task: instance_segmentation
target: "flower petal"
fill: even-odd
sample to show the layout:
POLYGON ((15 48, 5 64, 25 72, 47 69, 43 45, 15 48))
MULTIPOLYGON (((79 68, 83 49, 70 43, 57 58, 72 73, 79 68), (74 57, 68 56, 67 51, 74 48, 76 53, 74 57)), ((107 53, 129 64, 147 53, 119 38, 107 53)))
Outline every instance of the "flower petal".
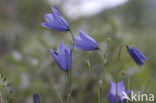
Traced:
POLYGON ((70 68, 71 64, 70 60, 71 62, 71 50, 72 46, 70 44, 68 47, 67 55, 68 59, 67 57, 68 63, 68 68, 70 68))
POLYGON ((111 94, 116 95, 116 84, 114 82, 110 82, 110 90, 111 94))
POLYGON ((60 54, 56 54, 55 51, 50 48, 49 50, 52 56, 56 63, 59 67, 60 69, 64 70, 64 66, 63 66, 60 58, 60 54))
POLYGON ((47 13, 49 14, 45 14, 44 17, 47 23, 48 22, 54 22, 54 19, 53 14, 47 13))
POLYGON ((125 89, 123 81, 122 81, 118 83, 118 94, 121 98, 123 95, 123 91, 125 91, 125 89))
POLYGON ((60 24, 64 27, 62 28, 66 28, 66 30, 69 29, 68 26, 68 24, 66 20, 61 16, 59 20, 60 24))
MULTIPOLYGON (((116 103, 116 83, 112 82, 110 82, 110 87, 108 95, 108 99, 110 103, 116 103)), ((118 103, 121 103, 121 100, 119 96, 118 99, 118 103)))
POLYGON ((66 49, 65 45, 62 43, 60 43, 57 49, 57 51, 60 55, 61 54, 63 53, 64 55, 64 50, 66 49))
POLYGON ((92 38, 86 34, 86 33, 81 30, 79 30, 79 32, 80 38, 81 38, 86 41, 87 41, 92 44, 93 48, 94 47, 98 46, 96 45, 96 41, 92 38))
POLYGON ((40 23, 40 25, 47 28, 52 29, 50 24, 44 23, 40 23))
POLYGON ((79 36, 75 36, 74 39, 74 47, 75 49, 79 49, 88 51, 97 49, 97 46, 95 41, 81 30, 79 30, 79 36))
POLYGON ((57 17, 61 16, 57 9, 55 9, 52 5, 51 10, 52 8, 52 13, 53 13, 55 17, 57 17))
POLYGON ((63 27, 65 31, 66 30, 68 29, 68 23, 66 21, 60 14, 54 7, 51 7, 53 12, 53 17, 54 15, 55 21, 56 21, 60 24, 60 28, 62 25, 62 29, 63 27))
POLYGON ((139 51, 135 48, 133 47, 130 48, 135 52, 133 53, 137 54, 138 58, 142 59, 143 60, 147 60, 145 61, 149 60, 139 51))
POLYGON ((66 28, 62 28, 57 22, 52 22, 54 23, 41 23, 42 26, 47 28, 52 29, 58 31, 66 31, 66 28))
POLYGON ((90 47, 90 43, 89 45, 88 42, 80 40, 75 38, 74 41, 74 49, 79 49, 88 51, 91 50, 95 50, 95 47, 94 49, 91 45, 90 47))
POLYGON ((115 96, 110 93, 109 93, 107 97, 109 101, 109 103, 116 103, 116 96, 115 96))
POLYGON ((65 63, 66 67, 65 70, 67 71, 70 67, 70 54, 69 56, 68 51, 69 50, 65 49, 65 63))

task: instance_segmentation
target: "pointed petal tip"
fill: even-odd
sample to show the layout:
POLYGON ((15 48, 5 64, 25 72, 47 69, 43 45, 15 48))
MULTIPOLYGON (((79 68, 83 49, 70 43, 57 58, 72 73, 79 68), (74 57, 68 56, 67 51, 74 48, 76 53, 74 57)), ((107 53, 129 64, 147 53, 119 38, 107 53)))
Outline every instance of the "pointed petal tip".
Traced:
POLYGON ((147 61, 148 61, 148 58, 144 56, 144 60, 147 61))
POLYGON ((65 48, 65 45, 61 42, 58 47, 62 47, 65 48))
POLYGON ((40 25, 46 28, 51 28, 47 23, 43 22, 44 23, 40 23, 40 25))
POLYGON ((121 81, 117 84, 125 84, 123 83, 125 82, 121 81))
POLYGON ((143 64, 138 64, 139 67, 142 67, 143 64))
POLYGON ((82 29, 78 29, 79 33, 80 32, 84 31, 82 29))
POLYGON ((52 53, 54 50, 51 48, 49 48, 49 52, 52 53))
POLYGON ((69 44, 68 46, 68 50, 70 50, 74 47, 73 46, 69 44))
POLYGON ((109 84, 111 86, 113 86, 115 83, 112 81, 110 81, 109 84))
POLYGON ((53 6, 49 7, 53 10, 52 11, 57 9, 53 6))
POLYGON ((43 22, 39 24, 42 26, 44 26, 46 24, 43 22))

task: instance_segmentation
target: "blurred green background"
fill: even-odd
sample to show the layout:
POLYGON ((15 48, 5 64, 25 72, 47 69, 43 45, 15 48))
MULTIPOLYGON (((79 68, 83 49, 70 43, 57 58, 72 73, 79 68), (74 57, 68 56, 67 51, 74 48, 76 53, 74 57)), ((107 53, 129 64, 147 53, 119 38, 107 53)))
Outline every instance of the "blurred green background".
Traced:
MULTIPOLYGON (((127 74, 124 76, 121 75, 119 79, 124 81, 126 87, 127 89, 127 76, 130 80, 130 90, 143 91, 147 83, 149 84, 146 92, 151 93, 156 95, 156 74, 156 26, 156 0, 126 0, 124 3, 117 6, 107 7, 108 5, 104 3, 113 4, 116 0, 102 0, 101 7, 103 9, 97 9, 98 5, 94 4, 95 8, 88 6, 84 7, 89 3, 75 0, 0 0, 0 67, 1 79, 0 86, 1 93, 4 103, 32 103, 32 94, 36 92, 40 93, 42 103, 59 103, 58 97, 54 88, 50 82, 54 84, 59 94, 63 99, 64 103, 67 99, 67 95, 69 84, 67 75, 59 69, 49 53, 49 48, 53 48, 56 50, 60 42, 61 42, 67 45, 71 42, 71 36, 69 32, 57 32, 40 26, 40 23, 45 21, 44 18, 44 14, 51 12, 50 6, 56 7, 68 22, 75 35, 78 35, 78 29, 80 28, 95 39, 100 47, 108 57, 106 59, 107 63, 103 68, 103 65, 105 60, 99 51, 95 51, 87 52, 79 50, 74 50, 73 54, 72 69, 73 67, 72 103, 98 103, 98 81, 101 80, 101 72, 104 67, 105 69, 103 85, 104 89, 104 94, 103 103, 107 103, 107 95, 109 88, 109 81, 115 81, 116 77, 115 74, 123 71, 127 74), (124 47, 121 52, 120 62, 118 59, 119 48, 121 44, 125 44, 132 45, 142 52, 148 59, 144 66, 138 67, 127 53, 124 47), (91 67, 90 71, 91 73, 89 81, 88 79, 88 70, 86 60, 89 60, 91 67), (7 86, 8 82, 12 85, 7 86), (83 12, 84 9, 87 12, 83 12), (95 13, 91 11, 96 11, 95 13), (88 15, 83 15, 89 13, 88 15)), ((85 0, 83 1, 95 2, 95 1, 99 2, 101 0, 85 0)), ((124 0, 118 0, 123 2, 124 0)))

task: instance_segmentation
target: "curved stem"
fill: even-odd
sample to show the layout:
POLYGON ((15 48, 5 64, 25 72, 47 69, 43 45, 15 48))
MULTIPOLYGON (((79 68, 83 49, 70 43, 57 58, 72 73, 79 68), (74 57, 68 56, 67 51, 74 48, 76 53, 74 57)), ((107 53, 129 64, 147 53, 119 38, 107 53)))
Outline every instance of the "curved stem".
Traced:
MULTIPOLYGON (((116 103, 118 103, 118 73, 115 75, 117 76, 116 79, 116 103)), ((129 47, 125 44, 121 44, 123 45, 120 45, 118 58, 118 61, 120 61, 121 54, 121 50, 124 46, 125 47, 128 49, 129 47)), ((128 89, 129 87, 129 78, 128 80, 128 89)))
POLYGON ((71 33, 72 39, 72 51, 74 47, 74 35, 71 29, 68 31, 71 33))
POLYGON ((126 44, 122 44, 121 46, 120 44, 119 53, 118 60, 120 60, 121 55, 121 51, 122 47, 126 47, 128 49, 129 48, 126 44))

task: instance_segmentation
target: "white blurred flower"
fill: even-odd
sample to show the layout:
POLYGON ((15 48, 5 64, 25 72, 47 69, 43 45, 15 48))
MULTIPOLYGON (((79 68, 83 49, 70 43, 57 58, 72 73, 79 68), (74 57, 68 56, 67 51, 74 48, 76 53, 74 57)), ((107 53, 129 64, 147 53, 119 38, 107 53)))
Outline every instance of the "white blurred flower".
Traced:
POLYGON ((23 59, 22 54, 18 51, 15 50, 11 52, 12 55, 15 60, 20 61, 23 59))

